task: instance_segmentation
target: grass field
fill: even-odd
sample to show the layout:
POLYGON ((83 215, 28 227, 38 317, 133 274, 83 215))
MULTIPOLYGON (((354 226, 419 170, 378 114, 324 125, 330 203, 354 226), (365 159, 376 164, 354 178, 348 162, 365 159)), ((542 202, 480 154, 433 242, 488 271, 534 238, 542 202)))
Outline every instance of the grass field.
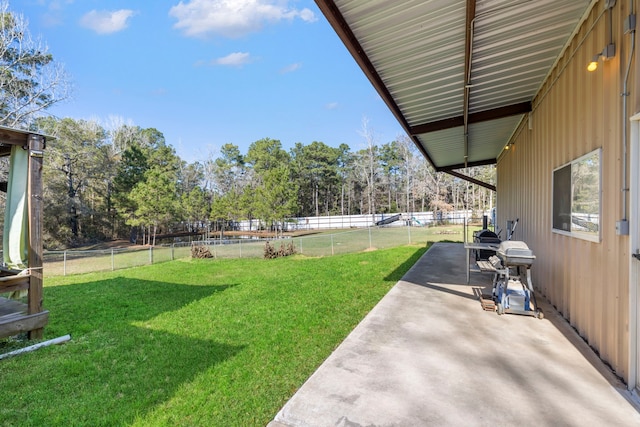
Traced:
POLYGON ((183 260, 112 272, 50 278, 45 279, 44 306, 51 311, 50 323, 45 330, 45 340, 71 333, 71 342, 1 361, 0 426, 265 426, 296 390, 378 301, 426 250, 424 244, 407 246, 321 258, 297 256, 272 260, 244 259, 183 260))
MULTIPOLYGON (((409 244, 423 244, 445 240, 463 242, 464 238, 464 229, 462 225, 441 225, 428 227, 373 227, 369 229, 335 230, 320 231, 314 234, 283 240, 283 242, 294 242, 297 252, 307 256, 320 257, 357 252, 373 248, 378 249, 394 247, 409 244)), ((190 257, 190 245, 168 247, 157 246, 152 248, 139 246, 127 249, 88 251, 68 251, 64 257, 62 252, 46 253, 44 259, 44 273, 46 277, 75 274, 81 274, 90 272, 115 270, 190 257)), ((246 239, 226 241, 222 244, 218 242, 209 246, 210 251, 215 258, 262 258, 266 242, 246 239)), ((466 228, 468 241, 473 241, 473 231, 480 229, 480 226, 471 226, 466 228)), ((274 240, 275 247, 279 247, 280 241, 274 240)))

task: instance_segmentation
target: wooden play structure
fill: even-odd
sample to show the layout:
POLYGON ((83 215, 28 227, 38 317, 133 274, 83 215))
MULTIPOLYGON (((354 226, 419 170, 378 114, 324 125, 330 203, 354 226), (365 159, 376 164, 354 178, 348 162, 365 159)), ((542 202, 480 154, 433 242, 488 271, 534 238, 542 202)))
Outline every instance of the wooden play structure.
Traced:
POLYGON ((43 249, 42 232, 43 189, 42 178, 43 153, 46 145, 46 136, 31 132, 0 127, 0 157, 10 157, 10 167, 7 182, 0 182, 0 191, 6 192, 6 207, 3 240, 3 261, 0 267, 0 338, 27 332, 30 339, 42 338, 43 330, 48 321, 49 312, 43 309, 43 283, 42 260, 43 249))

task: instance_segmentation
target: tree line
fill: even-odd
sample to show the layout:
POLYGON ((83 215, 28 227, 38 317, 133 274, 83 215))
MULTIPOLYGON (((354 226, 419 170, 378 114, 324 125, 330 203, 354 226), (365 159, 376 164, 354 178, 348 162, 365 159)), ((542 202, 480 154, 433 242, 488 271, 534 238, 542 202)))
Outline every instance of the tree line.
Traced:
MULTIPOLYGON (((258 220, 259 228, 280 231, 288 219, 313 216, 456 210, 461 209, 485 210, 491 208, 494 202, 490 191, 445 174, 436 173, 407 137, 401 137, 383 144, 368 141, 365 148, 354 151, 345 143, 335 148, 317 140, 309 144, 297 143, 287 151, 278 139, 264 138, 250 144, 244 154, 237 145, 228 143, 204 160, 190 163, 181 159, 159 130, 123 124, 108 130, 96 122, 69 118, 59 119, 37 118, 34 123, 41 132, 56 137, 48 142, 44 167, 44 217, 45 241, 50 247, 71 246, 99 240, 125 238, 147 244, 154 244, 156 236, 180 232, 200 232, 204 229, 227 229, 240 220, 258 220)), ((492 167, 470 168, 469 173, 477 178, 491 182, 494 172, 492 167)))
MULTIPOLYGON (((63 67, 54 61, 45 44, 31 37, 24 17, 9 10, 8 1, 0 0, 0 125, 28 129, 56 137, 48 140, 44 165, 44 241, 47 248, 69 247, 95 241, 125 238, 145 244, 156 244, 156 236, 180 232, 198 232, 205 228, 224 229, 243 219, 257 220, 260 228, 280 231, 289 218, 298 217, 471 209, 484 210, 493 207, 493 193, 448 175, 435 172, 405 135, 380 145, 365 119, 362 124, 362 148, 353 151, 346 143, 333 147, 317 140, 305 145, 299 142, 287 150, 278 139, 266 138, 252 142, 245 153, 232 143, 226 144, 205 159, 191 163, 182 160, 159 129, 142 128, 116 119, 106 127, 97 121, 49 117, 45 111, 69 97, 69 79, 63 67)), ((467 174, 488 182, 494 182, 492 166, 469 169, 467 174)), ((1 168, 6 177, 8 159, 1 168)))

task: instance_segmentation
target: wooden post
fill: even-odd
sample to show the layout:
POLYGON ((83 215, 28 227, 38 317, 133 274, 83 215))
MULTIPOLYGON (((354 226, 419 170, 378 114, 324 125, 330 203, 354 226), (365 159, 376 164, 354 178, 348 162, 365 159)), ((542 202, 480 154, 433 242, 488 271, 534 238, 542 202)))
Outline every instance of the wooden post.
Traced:
MULTIPOLYGON (((40 135, 29 134, 27 140, 29 152, 28 168, 29 172, 28 187, 28 237, 29 244, 28 255, 28 265, 30 272, 28 299, 28 314, 32 315, 42 312, 43 292, 43 273, 42 269, 43 263, 42 221, 43 201, 42 169, 43 165, 43 151, 45 147, 45 138, 40 135)), ((40 328, 29 331, 29 339, 42 339, 44 329, 40 328)))

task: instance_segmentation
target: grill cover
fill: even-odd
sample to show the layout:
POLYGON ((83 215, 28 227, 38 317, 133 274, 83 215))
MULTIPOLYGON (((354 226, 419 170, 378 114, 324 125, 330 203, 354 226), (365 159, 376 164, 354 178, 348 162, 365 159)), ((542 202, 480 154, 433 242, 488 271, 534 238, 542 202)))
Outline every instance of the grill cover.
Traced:
POLYGON ((501 259, 505 265, 531 265, 535 257, 532 252, 524 242, 520 241, 502 241, 498 247, 497 254, 501 259))

